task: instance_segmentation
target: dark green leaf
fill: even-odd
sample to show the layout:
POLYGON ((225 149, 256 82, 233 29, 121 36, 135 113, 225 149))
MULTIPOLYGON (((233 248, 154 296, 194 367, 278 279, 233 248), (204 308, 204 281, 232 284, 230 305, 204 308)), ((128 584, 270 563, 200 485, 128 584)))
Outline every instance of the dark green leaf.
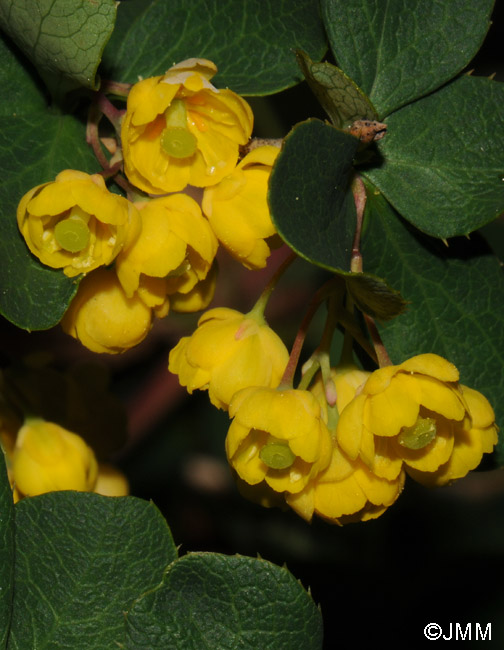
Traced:
POLYGON ((259 649, 264 650, 292 650, 297 647, 306 650, 319 650, 322 646, 322 626, 320 612, 308 594, 288 571, 263 560, 236 556, 231 557, 210 553, 194 553, 182 558, 170 566, 160 587, 139 600, 128 613, 126 620, 127 634, 125 649, 146 650, 199 650, 203 648, 223 650, 259 649))
POLYGON ((83 124, 73 117, 45 111, 3 119, 0 135, 0 173, 3 181, 0 187, 0 254, 2 261, 0 268, 0 313, 19 327, 30 330, 47 329, 58 323, 76 292, 78 283, 64 276, 63 272, 50 269, 44 266, 31 255, 18 230, 16 219, 16 211, 18 203, 24 194, 33 187, 53 179, 63 169, 72 168, 84 171, 97 171, 97 165, 85 139, 85 129, 83 124))
POLYGON ((286 136, 281 154, 277 158, 270 178, 269 201, 272 217, 279 234, 298 254, 313 263, 331 270, 349 270, 352 245, 356 222, 355 203, 350 186, 353 159, 359 144, 359 140, 321 121, 313 119, 299 124, 286 136))
POLYGON ((96 88, 95 77, 104 47, 113 29, 116 10, 114 0, 87 1, 73 0, 2 0, 0 4, 0 26, 11 37, 34 64, 53 91, 62 85, 68 88, 68 83, 92 88, 96 88))
POLYGON ((4 35, 0 33, 0 86, 2 90, 2 100, 0 104, 1 117, 20 115, 45 110, 47 104, 41 82, 37 77, 35 69, 30 64, 20 53, 14 44, 7 39, 4 35))
POLYGON ((368 170, 366 174, 401 214, 422 231, 437 237, 444 238, 466 234, 491 221, 504 211, 504 141, 501 114, 504 103, 504 84, 484 78, 462 76, 439 91, 404 108, 387 118, 388 132, 378 147, 384 159, 381 165, 368 170))
POLYGON ((306 53, 298 50, 296 56, 299 65, 311 89, 335 126, 339 128, 350 126, 354 121, 363 119, 376 120, 377 114, 371 103, 354 82, 339 68, 327 62, 314 63, 306 53))
POLYGON ((123 635, 125 612, 137 597, 159 584, 164 568, 177 558, 176 549, 165 521, 153 504, 130 497, 110 498, 88 493, 68 492, 51 493, 23 500, 15 506, 16 540, 15 588, 9 649, 56 648, 99 650, 116 647, 123 635))
POLYGON ((322 12, 332 49, 338 64, 369 97, 382 119, 397 108, 438 88, 462 70, 478 51, 490 26, 490 16, 495 0, 365 0, 322 0, 322 12))
MULTIPOLYGON (((461 382, 482 392, 491 401, 502 433, 504 425, 504 377, 502 370, 504 363, 504 300, 504 275, 499 262, 479 235, 473 234, 469 240, 465 238, 452 239, 448 248, 440 241, 422 234, 400 219, 382 196, 371 191, 367 201, 368 226, 363 239, 364 268, 385 277, 411 303, 405 313, 384 326, 381 331, 384 342, 394 363, 399 363, 412 356, 422 353, 433 352, 451 361, 459 369, 461 382)), ((504 464, 504 442, 502 437, 498 449, 499 461, 504 464)))
POLYGON ((11 615, 14 577, 14 513, 12 491, 7 476, 3 451, 0 448, 0 649, 7 648, 7 640, 11 615))
POLYGON ((296 64, 293 50, 298 47, 308 52, 315 59, 320 59, 327 48, 317 0, 297 0, 293 2, 273 0, 172 0, 166 3, 155 0, 129 0, 119 5, 116 29, 104 53, 105 75, 118 81, 135 83, 139 75, 146 77, 162 74, 175 63, 194 57, 210 59, 217 65, 219 72, 215 79, 216 87, 228 87, 239 94, 250 95, 266 95, 289 87, 303 79, 296 64))

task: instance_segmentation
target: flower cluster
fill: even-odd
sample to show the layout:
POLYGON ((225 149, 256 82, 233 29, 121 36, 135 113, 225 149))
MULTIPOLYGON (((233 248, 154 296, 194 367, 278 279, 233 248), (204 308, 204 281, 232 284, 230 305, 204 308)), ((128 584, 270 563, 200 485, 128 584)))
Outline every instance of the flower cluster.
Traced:
POLYGON ((241 493, 265 506, 289 506, 309 522, 315 514, 330 522, 340 524, 377 518, 395 502, 403 489, 406 473, 425 485, 444 485, 464 476, 481 462, 483 453, 490 453, 498 440, 493 409, 483 395, 458 383, 459 374, 454 365, 434 354, 418 355, 399 365, 366 372, 354 366, 342 366, 332 369, 330 378, 324 383, 320 373, 309 391, 280 386, 282 368, 286 360, 286 351, 277 336, 254 312, 244 315, 229 309, 217 309, 204 314, 192 336, 183 338, 170 354, 169 368, 189 390, 208 390, 212 403, 229 411, 232 421, 226 439, 227 456, 241 493))
POLYGON ((247 102, 231 90, 216 88, 210 81, 218 70, 213 63, 203 59, 190 59, 173 66, 163 75, 142 80, 132 87, 127 98, 127 106, 118 129, 130 200, 109 191, 101 175, 65 169, 52 181, 31 189, 20 201, 17 216, 19 228, 31 252, 45 265, 62 270, 68 277, 85 276, 62 322, 63 330, 95 352, 119 353, 143 341, 156 318, 164 318, 170 311, 191 312, 205 309, 213 298, 216 281, 215 258, 219 243, 246 268, 263 268, 270 251, 266 240, 275 234, 266 199, 269 174, 279 150, 272 146, 257 147, 239 161, 240 149, 252 138, 253 114, 247 102))

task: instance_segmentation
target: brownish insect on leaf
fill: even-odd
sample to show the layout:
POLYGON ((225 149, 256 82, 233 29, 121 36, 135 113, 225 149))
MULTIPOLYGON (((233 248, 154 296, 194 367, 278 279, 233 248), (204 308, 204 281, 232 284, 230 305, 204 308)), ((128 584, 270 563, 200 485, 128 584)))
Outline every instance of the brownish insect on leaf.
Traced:
POLYGON ((366 120, 357 120, 352 123, 349 129, 350 134, 357 138, 364 143, 368 143, 379 140, 385 136, 387 129, 387 125, 376 121, 366 120))

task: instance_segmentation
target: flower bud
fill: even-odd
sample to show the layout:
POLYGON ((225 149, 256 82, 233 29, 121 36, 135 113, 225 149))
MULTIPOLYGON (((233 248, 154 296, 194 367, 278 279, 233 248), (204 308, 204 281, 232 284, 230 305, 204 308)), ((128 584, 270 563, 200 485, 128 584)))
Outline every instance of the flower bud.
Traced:
POLYGON ((272 329, 268 327, 263 318, 251 313, 245 315, 235 310, 224 308, 217 308, 204 313, 200 318, 197 330, 189 337, 183 337, 171 352, 169 358, 169 370, 179 376, 179 382, 191 393, 195 390, 208 390, 211 402, 219 408, 227 409, 234 394, 243 388, 251 386, 262 386, 275 387, 279 384, 289 358, 285 345, 272 329))
POLYGON ((93 452, 81 437, 56 424, 39 419, 28 419, 18 432, 15 448, 12 457, 12 478, 16 488, 22 496, 32 496, 50 491, 65 490, 92 491, 96 483, 97 471, 97 463, 93 452))

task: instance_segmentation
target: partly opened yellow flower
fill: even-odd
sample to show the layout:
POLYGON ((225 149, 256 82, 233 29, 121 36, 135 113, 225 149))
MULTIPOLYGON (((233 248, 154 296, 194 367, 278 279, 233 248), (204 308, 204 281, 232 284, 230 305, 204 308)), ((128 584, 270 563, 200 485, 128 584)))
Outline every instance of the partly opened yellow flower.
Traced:
POLYGON ((138 212, 131 202, 120 196, 109 192, 101 175, 89 175, 81 171, 65 170, 56 177, 55 181, 37 186, 28 192, 20 201, 17 212, 18 226, 31 252, 43 263, 53 268, 62 268, 67 276, 72 277, 111 263, 122 248, 137 236, 140 224, 138 212))
POLYGON ((113 270, 99 269, 84 278, 79 287, 78 291, 61 323, 63 330, 75 338, 80 340, 83 345, 94 352, 115 354, 122 352, 140 343, 150 330, 153 318, 153 310, 149 307, 137 296, 127 297, 113 270))
POLYGON ((244 145, 249 140, 252 130, 253 116, 248 103, 229 89, 217 89, 209 82, 218 70, 212 62, 202 59, 189 59, 170 68, 164 75, 145 79, 134 85, 128 97, 126 114, 123 120, 121 134, 125 171, 130 181, 144 191, 153 194, 161 194, 182 190, 187 184, 202 187, 217 183, 232 171, 237 162, 239 145, 244 145))
POLYGON ((459 373, 453 364, 434 354, 422 354, 414 357, 396 366, 387 366, 372 373, 360 392, 342 411, 337 428, 337 440, 343 451, 352 459, 360 458, 376 475, 394 481, 402 471, 403 463, 416 479, 426 483, 442 485, 462 476, 478 465, 484 453, 491 452, 497 441, 497 431, 493 411, 487 401, 479 392, 458 385, 459 373))
MULTIPOLYGON (((343 524, 353 521, 363 521, 380 516, 397 499, 403 488, 405 475, 403 471, 392 481, 376 476, 360 459, 350 460, 333 440, 332 458, 328 468, 313 478, 302 492, 286 496, 287 503, 300 515, 308 521, 316 514, 333 523, 343 524)), ((357 392, 371 374, 352 366, 333 368, 332 377, 337 397, 336 409, 341 412, 353 398, 357 392)), ((322 406, 325 421, 327 421, 327 405, 320 376, 311 390, 322 406)))
POLYGON ((251 387, 242 390, 234 396, 229 409, 230 416, 234 418, 226 437, 226 451, 229 462, 240 478, 250 485, 258 485, 263 481, 276 492, 297 493, 304 489, 310 480, 326 468, 331 460, 332 446, 331 437, 322 417, 320 405, 309 391, 291 389, 281 390, 259 387, 251 387))
POLYGON ((118 256, 116 263, 117 275, 127 296, 131 298, 136 294, 149 306, 168 312, 168 295, 178 293, 186 294, 193 289, 197 283, 205 279, 212 265, 218 246, 216 238, 196 201, 184 194, 173 194, 166 197, 158 198, 139 205, 142 222, 142 230, 140 235, 132 245, 118 256))
POLYGON ((286 347, 278 336, 266 323, 262 316, 251 312, 246 315, 228 308, 217 308, 204 313, 199 320, 198 327, 191 337, 183 337, 171 352, 169 358, 169 370, 179 376, 179 382, 191 393, 195 390, 208 390, 211 402, 219 408, 227 409, 234 394, 243 388, 251 386, 262 386, 275 387, 279 384, 288 361, 289 356, 286 347))
POLYGON ((12 455, 11 468, 11 477, 20 496, 32 496, 55 490, 93 491, 97 477, 97 463, 93 452, 81 437, 56 424, 39 419, 28 419, 18 432, 15 448, 12 455))
POLYGON ((269 245, 263 240, 277 233, 271 219, 267 199, 268 182, 272 166, 279 152, 279 148, 272 146, 263 146, 253 150, 238 164, 233 173, 226 177, 218 184, 205 189, 202 208, 219 240, 232 256, 248 268, 255 269, 264 267, 270 252, 269 245))

